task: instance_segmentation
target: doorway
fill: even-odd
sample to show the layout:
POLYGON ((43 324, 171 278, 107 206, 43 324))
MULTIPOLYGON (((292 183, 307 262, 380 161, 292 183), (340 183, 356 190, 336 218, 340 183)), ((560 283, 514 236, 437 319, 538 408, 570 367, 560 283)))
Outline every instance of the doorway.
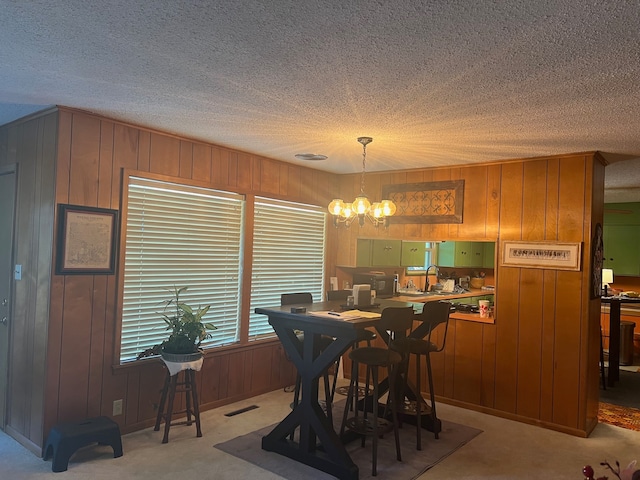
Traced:
POLYGON ((0 210, 0 393, 0 429, 4 430, 6 421, 6 407, 8 395, 7 385, 9 366, 9 342, 11 318, 12 281, 14 272, 13 263, 13 240, 15 209, 16 175, 15 167, 5 168, 0 168, 0 210))

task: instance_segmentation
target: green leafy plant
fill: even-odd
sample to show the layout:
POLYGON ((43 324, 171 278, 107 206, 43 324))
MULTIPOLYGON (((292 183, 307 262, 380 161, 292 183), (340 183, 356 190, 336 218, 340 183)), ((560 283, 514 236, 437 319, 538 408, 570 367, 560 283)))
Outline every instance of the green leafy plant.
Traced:
POLYGON ((203 318, 210 308, 210 305, 198 307, 196 311, 189 305, 179 298, 189 288, 185 286, 179 288, 174 286, 171 290, 173 297, 163 302, 165 305, 162 313, 162 317, 167 326, 167 330, 171 331, 169 337, 161 343, 161 349, 167 353, 180 354, 194 353, 198 352, 201 342, 206 339, 212 336, 207 330, 214 330, 217 328, 211 323, 203 322, 203 318))

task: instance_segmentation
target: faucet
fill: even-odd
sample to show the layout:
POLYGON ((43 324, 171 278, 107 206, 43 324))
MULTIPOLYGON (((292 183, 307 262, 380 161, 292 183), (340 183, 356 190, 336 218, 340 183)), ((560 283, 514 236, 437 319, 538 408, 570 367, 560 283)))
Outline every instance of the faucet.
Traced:
POLYGON ((436 264, 432 264, 427 267, 425 274, 425 291, 429 291, 429 280, 430 270, 435 267, 435 274, 437 279, 439 276, 439 268, 436 264))
POLYGON ((438 276, 439 276, 439 267, 435 264, 431 264, 426 270, 426 274, 427 276, 431 273, 429 273, 433 266, 434 269, 435 267, 435 275, 438 276))

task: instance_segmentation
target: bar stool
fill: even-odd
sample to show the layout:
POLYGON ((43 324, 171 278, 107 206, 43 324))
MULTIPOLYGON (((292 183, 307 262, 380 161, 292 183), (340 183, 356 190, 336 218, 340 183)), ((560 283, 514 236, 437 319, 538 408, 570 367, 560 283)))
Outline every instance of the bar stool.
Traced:
MULTIPOLYGON (((424 408, 431 417, 434 427, 439 423, 437 417, 430 354, 443 351, 445 344, 450 310, 451 306, 450 302, 440 301, 433 301, 424 303, 423 311, 414 318, 423 323, 413 332, 421 332, 416 336, 411 335, 408 337, 396 339, 390 343, 390 348, 403 354, 405 360, 403 398, 407 393, 407 389, 409 365, 410 354, 416 355, 416 386, 415 393, 417 438, 416 443, 417 450, 421 450, 422 412, 424 408), (421 393, 421 358, 424 354, 426 358, 427 374, 430 398, 430 406, 425 403, 421 393), (440 341, 435 344, 432 340, 432 334, 439 324, 444 324, 444 332, 440 341)), ((435 438, 438 438, 438 428, 434 428, 435 438)))
POLYGON ((188 362, 172 362, 162 359, 167 368, 167 373, 161 395, 154 431, 158 431, 163 419, 165 423, 164 434, 162 443, 168 443, 168 439, 170 427, 176 425, 192 425, 195 420, 196 428, 196 437, 202 437, 198 396, 197 393, 196 372, 201 369, 203 362, 202 356, 199 360, 188 362), (177 412, 173 412, 175 395, 177 393, 185 393, 185 409, 177 412), (174 415, 186 413, 186 420, 182 421, 172 421, 174 415))
MULTIPOLYGON (((362 437, 362 448, 368 435, 372 438, 372 475, 377 476, 377 456, 378 438, 393 429, 395 438, 397 460, 402 461, 399 440, 399 426, 397 416, 397 389, 396 380, 397 370, 403 359, 401 354, 388 348, 372 347, 363 347, 351 350, 349 357, 352 362, 352 370, 347 399, 339 436, 343 436, 346 428, 362 437), (348 418, 349 408, 347 407, 355 397, 356 406, 358 402, 358 380, 359 364, 366 365, 366 372, 364 406, 364 412, 360 415, 357 407, 352 417, 348 418), (387 368, 389 380, 389 393, 383 416, 379 417, 379 368, 387 368), (369 402, 369 386, 371 382, 373 389, 373 395, 369 402), (371 405, 371 418, 369 418, 368 405, 371 405), (391 423, 386 419, 390 413, 391 423)), ((404 337, 413 324, 414 312, 412 307, 384 308, 377 329, 389 331, 392 340, 397 337, 404 337)))

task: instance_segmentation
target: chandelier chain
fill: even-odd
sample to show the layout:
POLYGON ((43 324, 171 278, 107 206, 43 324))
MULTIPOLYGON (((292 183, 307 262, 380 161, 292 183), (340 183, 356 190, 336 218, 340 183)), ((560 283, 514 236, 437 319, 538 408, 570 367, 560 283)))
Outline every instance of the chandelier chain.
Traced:
POLYGON ((366 163, 366 144, 363 144, 363 154, 362 165, 361 186, 361 192, 364 196, 365 179, 366 163))

